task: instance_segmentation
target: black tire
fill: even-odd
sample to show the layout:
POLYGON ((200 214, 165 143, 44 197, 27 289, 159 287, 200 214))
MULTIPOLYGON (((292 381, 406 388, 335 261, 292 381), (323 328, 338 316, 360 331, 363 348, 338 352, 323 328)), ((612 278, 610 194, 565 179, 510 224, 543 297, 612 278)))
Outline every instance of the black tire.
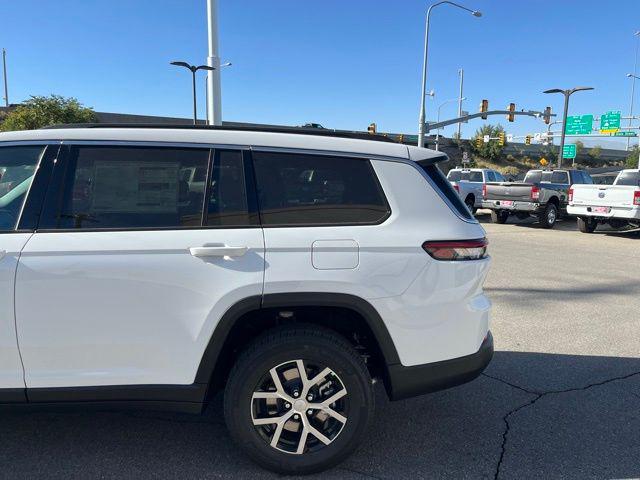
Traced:
POLYGON ((470 195, 465 199, 465 204, 471 213, 475 216, 476 212, 477 212, 477 208, 474 207, 475 203, 475 199, 470 195))
POLYGON ((492 209, 491 214, 491 219, 493 223, 504 224, 506 223, 509 216, 509 212, 502 210, 497 211, 492 209))
POLYGON ((552 229, 557 221, 558 215, 558 210, 555 204, 551 203, 548 203, 543 211, 538 214, 538 219, 542 227, 548 229, 552 229))
POLYGON ((585 233, 592 233, 596 230, 598 223, 595 219, 579 217, 577 219, 577 225, 580 232, 585 233))
POLYGON ((362 359, 349 342, 333 331, 311 325, 298 324, 274 329, 256 340, 241 354, 231 371, 224 395, 224 407, 225 417, 231 436, 250 458, 263 467, 280 474, 308 474, 325 470, 338 464, 351 454, 361 442, 369 427, 374 413, 374 394, 370 375, 362 359), (347 393, 329 407, 347 418, 345 424, 317 409, 317 413, 297 403, 306 403, 305 391, 296 392, 296 378, 291 379, 291 372, 300 372, 299 368, 289 367, 299 359, 303 361, 305 373, 309 379, 326 367, 332 371, 307 392, 318 395, 315 401, 325 401, 345 388, 347 393), (276 385, 269 371, 276 367, 283 370, 285 376, 276 371, 284 392, 295 401, 253 399, 253 394, 273 391, 276 385), (254 426, 254 418, 262 419, 265 411, 268 419, 297 414, 299 420, 287 420, 275 448, 270 445, 278 431, 274 423, 267 426, 254 426), (332 443, 326 444, 310 432, 305 442, 301 442, 303 428, 309 425, 334 427, 333 434, 328 430, 321 431, 332 443), (295 450, 302 444, 305 449, 303 454, 287 453, 281 449, 295 450), (321 387, 329 383, 328 392, 321 387), (273 402, 270 406, 261 402, 273 402), (295 427, 296 431, 288 430, 295 427))

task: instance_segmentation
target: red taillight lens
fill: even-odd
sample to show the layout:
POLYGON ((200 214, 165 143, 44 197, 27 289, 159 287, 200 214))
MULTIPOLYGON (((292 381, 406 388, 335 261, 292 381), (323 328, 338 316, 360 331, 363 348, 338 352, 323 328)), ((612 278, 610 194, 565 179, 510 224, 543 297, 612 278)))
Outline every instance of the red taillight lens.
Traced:
POLYGON ((483 184, 482 187, 482 195, 483 199, 486 199, 487 193, 487 188, 486 184, 483 184))
POLYGON ((456 184, 454 184, 452 185, 455 191, 459 193, 459 186, 456 184))
POLYGON ((570 204, 573 200, 573 196, 574 192, 573 188, 569 188, 568 193, 568 200, 570 204))
POLYGON ((532 186, 531 191, 531 199, 534 200, 538 200, 539 198, 540 191, 538 187, 536 186, 532 186))
POLYGON ((635 192, 634 190, 633 205, 640 206, 640 190, 636 190, 635 192))
POLYGON ((487 248, 488 242, 486 238, 481 239, 450 241, 428 241, 423 243, 422 248, 432 257, 437 260, 448 261, 456 261, 477 260, 487 257, 487 248))

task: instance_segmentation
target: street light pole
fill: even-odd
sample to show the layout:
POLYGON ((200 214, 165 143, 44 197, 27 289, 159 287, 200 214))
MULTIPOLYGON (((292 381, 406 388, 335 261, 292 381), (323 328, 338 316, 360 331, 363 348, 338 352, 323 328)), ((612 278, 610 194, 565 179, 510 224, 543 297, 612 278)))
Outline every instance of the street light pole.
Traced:
MULTIPOLYGON (((445 101, 438 106, 437 113, 437 123, 441 122, 440 121, 440 116, 441 108, 446 105, 450 103, 455 102, 457 101, 461 103, 461 101, 467 99, 465 98, 454 98, 445 101)), ((435 150, 439 152, 439 149, 440 127, 438 127, 436 135, 436 146, 435 150)))
POLYGON ((196 79, 196 72, 199 70, 203 70, 212 71, 216 69, 207 65, 201 65, 197 66, 188 64, 187 62, 179 61, 174 61, 169 64, 186 68, 191 72, 192 76, 192 85, 193 107, 193 122, 195 126, 197 123, 197 102, 196 79))
POLYGON ((427 83, 427 68, 428 52, 429 32, 430 18, 432 9, 437 6, 444 4, 448 4, 450 5, 472 13, 475 17, 479 17, 482 15, 480 11, 470 9, 459 4, 446 0, 444 0, 433 4, 428 8, 426 16, 424 45, 423 64, 421 92, 420 107, 418 131, 418 146, 424 147, 425 124, 426 118, 426 107, 425 102, 427 83))
MULTIPOLYGON (((558 89, 552 89, 542 92, 546 94, 557 93, 562 93, 564 96, 564 113, 562 123, 561 140, 559 149, 558 164, 558 168, 562 167, 563 152, 565 141, 567 118, 568 113, 569 97, 574 93, 578 91, 593 90, 593 87, 577 87, 570 89, 566 90, 558 89)), ((572 162, 575 164, 575 157, 572 162)))
POLYGON ((2 51, 3 67, 4 90, 4 94, 5 106, 9 108, 8 86, 7 72, 6 65, 6 51, 3 47, 2 51))
POLYGON ((217 0, 207 0, 207 16, 208 38, 208 53, 207 64, 212 70, 207 81, 207 101, 208 123, 211 125, 222 125, 221 112, 221 99, 220 62, 218 50, 218 41, 217 0))
MULTIPOLYGON (((635 88, 635 81, 638 77, 636 75, 637 71, 638 53, 640 45, 640 31, 635 31, 634 36, 638 37, 636 44, 636 48, 634 62, 633 74, 627 74, 627 77, 632 77, 631 95, 630 99, 629 118, 630 116, 628 125, 629 129, 632 125, 633 109, 634 104, 635 88)), ((628 136, 626 150, 629 151, 630 145, 630 139, 628 136)))
MULTIPOLYGON (((464 99, 463 96, 464 71, 461 67, 459 70, 460 83, 459 81, 459 91, 458 112, 458 117, 461 118, 462 116, 462 103, 464 99)), ((461 138, 461 128, 462 122, 459 121, 457 131, 458 140, 462 139, 461 138)))

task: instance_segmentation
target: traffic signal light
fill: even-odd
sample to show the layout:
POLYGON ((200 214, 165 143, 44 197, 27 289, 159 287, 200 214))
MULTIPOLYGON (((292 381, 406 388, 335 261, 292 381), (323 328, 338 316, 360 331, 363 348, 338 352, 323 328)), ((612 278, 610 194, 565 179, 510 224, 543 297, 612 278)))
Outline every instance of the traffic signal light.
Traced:
POLYGON ((368 127, 367 131, 368 131, 369 134, 376 134, 376 130, 377 128, 376 123, 371 123, 368 127))
POLYGON ((476 148, 479 149, 481 148, 484 142, 483 137, 480 136, 476 138, 476 148))
MULTIPOLYGON (((507 108, 508 111, 510 112, 514 112, 515 110, 515 103, 510 103, 507 108)), ((507 118, 509 122, 513 122, 515 117, 513 113, 509 113, 507 116, 507 118)))
POLYGON ((505 144, 505 133, 503 132, 499 132, 498 135, 498 145, 500 146, 504 146, 505 144))
POLYGON ((552 110, 550 106, 547 106, 544 111, 543 114, 544 123, 548 125, 551 123, 551 116, 552 110))
POLYGON ((525 144, 527 145, 531 145, 531 141, 532 137, 531 135, 527 135, 525 138, 525 144))
POLYGON ((403 143, 404 139, 404 135, 402 134, 401 133, 398 137, 398 141, 399 143, 403 143))
MULTIPOLYGON (((488 100, 484 99, 483 99, 480 104, 479 109, 480 109, 480 113, 484 113, 488 111, 489 103, 488 105, 488 100)), ((486 120, 487 119, 487 115, 481 115, 481 118, 486 120)))

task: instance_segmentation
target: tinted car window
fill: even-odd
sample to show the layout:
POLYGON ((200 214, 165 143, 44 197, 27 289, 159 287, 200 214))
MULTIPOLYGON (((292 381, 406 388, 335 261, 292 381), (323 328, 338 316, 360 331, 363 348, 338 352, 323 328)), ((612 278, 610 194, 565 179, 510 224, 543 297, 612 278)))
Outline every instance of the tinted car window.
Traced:
POLYGON ((368 224, 380 222, 388 215, 389 209, 370 162, 366 159, 289 153, 254 152, 253 157, 261 217, 263 225, 317 225, 368 224))
POLYGON ((492 171, 488 171, 485 173, 486 177, 486 181, 489 182, 495 182, 496 180, 496 178, 493 172, 492 171))
POLYGON ((640 186, 640 172, 636 172, 630 171, 626 172, 622 171, 618 177, 615 183, 617 185, 640 186))
POLYGON ((592 178, 587 172, 583 171, 582 172, 583 179, 585 184, 592 184, 594 183, 592 178))
POLYGON ((71 148, 63 193, 62 206, 57 217, 56 228, 91 229, 114 228, 173 228, 201 226, 204 201, 204 182, 198 180, 197 172, 208 167, 209 149, 130 147, 98 147, 88 146, 71 148))
POLYGON ((542 178, 542 171, 536 170, 538 171, 529 171, 526 175, 524 179, 524 183, 540 183, 540 182, 542 178))
POLYGON ((498 182, 505 182, 505 180, 502 174, 498 172, 492 172, 495 176, 495 181, 498 182))
POLYGON ((0 147, 0 232, 15 229, 25 200, 35 174, 36 168, 44 150, 44 146, 17 146, 13 147, 0 147))
POLYGON ((569 175, 568 172, 562 171, 553 171, 551 175, 551 178, 550 182, 556 184, 566 184, 570 183, 569 179, 569 175))
POLYGON ((452 182, 459 182, 462 177, 462 172, 459 170, 450 170, 447 176, 447 179, 452 182))
POLYGON ((482 183, 483 181, 483 176, 481 171, 471 171, 473 172, 469 172, 469 181, 472 182, 477 182, 482 183))
POLYGON ((426 175, 430 178, 435 189, 440 192, 442 196, 447 199, 449 203, 460 216, 471 220, 473 216, 462 200, 441 171, 435 164, 418 162, 418 164, 422 169, 426 175))
POLYGON ((207 211, 207 226, 246 226, 251 224, 248 211, 244 169, 241 151, 216 150, 213 165, 210 186, 210 193, 207 211))

